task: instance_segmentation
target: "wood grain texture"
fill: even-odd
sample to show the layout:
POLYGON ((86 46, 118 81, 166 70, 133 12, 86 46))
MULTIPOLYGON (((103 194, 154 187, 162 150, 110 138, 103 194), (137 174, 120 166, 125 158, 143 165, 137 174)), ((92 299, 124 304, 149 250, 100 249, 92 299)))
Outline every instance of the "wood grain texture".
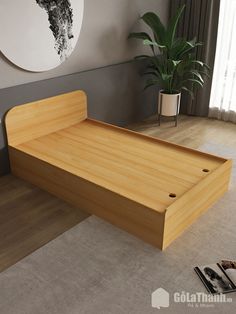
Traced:
POLYGON ((199 150, 205 145, 212 145, 212 144, 231 148, 236 146, 236 139, 235 135, 236 129, 236 124, 231 123, 227 123, 223 121, 212 119, 193 116, 189 116, 179 115, 179 123, 177 128, 173 127, 173 119, 168 118, 164 119, 163 117, 163 122, 160 127, 157 124, 157 116, 153 116, 149 118, 144 121, 127 126, 127 128, 139 133, 167 141, 171 143, 176 144, 190 148, 199 150))
POLYGON ((97 185, 91 181, 82 178, 52 164, 38 159, 15 148, 10 148, 10 156, 13 174, 26 180, 71 204, 76 206, 92 214, 94 214, 127 231, 160 248, 163 241, 164 215, 155 211, 152 209, 137 202, 97 185))
POLYGON ((17 145, 56 131, 67 127, 77 123, 87 118, 87 99, 85 93, 80 91, 73 92, 30 103, 12 108, 7 114, 5 120, 9 145, 17 145))
MULTIPOLYGON (((98 216, 162 249, 166 247, 204 211, 218 199, 227 188, 229 182, 231 162, 225 159, 150 137, 94 120, 80 119, 80 123, 71 123, 67 122, 59 129, 54 129, 50 132, 50 126, 45 134, 38 133, 30 141, 31 134, 26 142, 29 123, 26 119, 26 131, 20 142, 10 142, 9 149, 12 172, 17 176, 23 178, 70 203, 98 216), (204 195, 200 194, 204 189, 204 195), (219 179, 223 176, 224 180, 219 179)), ((37 108, 32 104, 32 112, 39 112, 41 104, 46 110, 43 100, 37 108)), ((63 106, 70 107, 70 98, 63 106)), ((16 117, 20 118, 20 108, 16 117)), ((20 127, 23 133, 23 121, 20 127)), ((52 119, 53 112, 49 111, 52 119)), ((41 120, 41 126, 45 125, 41 120)))
POLYGON ((210 172, 214 170, 225 161, 224 159, 208 155, 177 146, 173 146, 157 139, 152 139, 126 130, 102 123, 90 120, 86 120, 76 125, 17 146, 19 150, 73 174, 141 204, 154 209, 159 212, 164 212, 168 206, 172 204, 176 199, 169 197, 171 193, 176 194, 178 199, 208 174, 201 171, 206 167, 210 172))
POLYGON ((190 226, 196 219, 213 205, 228 189, 232 166, 232 161, 228 160, 209 175, 202 180, 174 203, 167 208, 165 218, 165 223, 163 240, 163 250, 174 240, 190 226))
POLYGON ((59 199, 45 192, 30 184, 11 175, 0 178, 0 267, 0 272, 4 270, 47 243, 88 217, 88 214, 77 208, 71 206, 59 199))

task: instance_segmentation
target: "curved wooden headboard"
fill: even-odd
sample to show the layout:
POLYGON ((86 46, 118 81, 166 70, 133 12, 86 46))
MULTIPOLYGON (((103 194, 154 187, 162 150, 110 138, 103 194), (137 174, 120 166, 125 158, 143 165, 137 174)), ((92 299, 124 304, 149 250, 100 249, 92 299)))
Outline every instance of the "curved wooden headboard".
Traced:
POLYGON ((8 145, 13 146, 13 147, 34 139, 73 125, 87 118, 87 99, 86 94, 82 91, 75 91, 73 92, 53 97, 37 101, 23 105, 17 106, 8 111, 5 118, 6 129, 8 141, 8 145))

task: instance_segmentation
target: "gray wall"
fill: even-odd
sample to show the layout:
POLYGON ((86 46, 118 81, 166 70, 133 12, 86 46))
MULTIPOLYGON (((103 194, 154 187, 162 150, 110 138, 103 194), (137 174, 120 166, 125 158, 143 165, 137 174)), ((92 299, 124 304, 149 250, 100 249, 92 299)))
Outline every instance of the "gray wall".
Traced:
POLYGON ((89 116, 120 125, 124 125, 133 121, 141 119, 155 112, 156 108, 156 91, 152 90, 143 93, 143 82, 140 76, 143 66, 129 61, 138 53, 143 53, 143 47, 135 41, 128 41, 127 36, 131 30, 138 31, 144 25, 136 21, 140 15, 149 10, 155 10, 162 18, 163 22, 167 21, 169 10, 169 0, 101 0, 97 1, 91 0, 85 0, 85 10, 83 26, 78 44, 72 56, 63 64, 54 70, 42 73, 33 73, 22 70, 13 65, 1 54, 0 59, 0 70, 2 74, 0 84, 0 117, 2 121, 0 131, 0 175, 9 171, 3 119, 5 112, 13 106, 81 88, 87 92, 89 103, 89 116))
POLYGON ((73 54, 66 62, 56 69, 42 73, 33 73, 22 70, 9 63, 5 57, 0 57, 0 67, 1 73, 0 88, 8 87, 31 82, 60 76, 114 64, 126 61, 131 60, 138 51, 142 51, 141 46, 134 41, 127 41, 127 36, 132 29, 139 30, 141 23, 137 22, 139 16, 150 10, 156 10, 160 15, 165 23, 168 16, 168 6, 169 0, 85 0, 85 5, 84 18, 80 37, 76 48, 73 54))

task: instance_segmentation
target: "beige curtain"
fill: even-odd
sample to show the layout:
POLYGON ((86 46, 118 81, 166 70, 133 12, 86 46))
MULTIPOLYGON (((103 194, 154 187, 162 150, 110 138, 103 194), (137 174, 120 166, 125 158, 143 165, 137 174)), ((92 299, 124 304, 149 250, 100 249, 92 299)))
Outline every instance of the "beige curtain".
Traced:
POLYGON ((236 123, 236 0, 228 0, 226 1, 221 1, 217 45, 215 63, 213 78, 209 116, 215 118, 236 123))
MULTIPOLYGON (((186 5, 185 12, 179 24, 178 32, 178 36, 190 39, 197 37, 197 40, 204 43, 204 46, 198 48, 197 54, 197 58, 205 62, 213 69, 214 65, 216 46, 219 14, 220 0, 170 0, 170 15, 173 16, 178 8, 184 4, 186 5)), ((191 100, 187 95, 183 95, 181 106, 182 113, 201 116, 208 116, 209 112, 209 103, 211 91, 212 80, 208 79, 203 89, 198 89, 195 93, 195 99, 191 100)))
POLYGON ((209 116, 210 118, 214 118, 219 120, 223 120, 223 121, 236 123, 236 112, 231 110, 227 110, 227 111, 223 109, 215 107, 211 108, 210 108, 209 112, 209 116))

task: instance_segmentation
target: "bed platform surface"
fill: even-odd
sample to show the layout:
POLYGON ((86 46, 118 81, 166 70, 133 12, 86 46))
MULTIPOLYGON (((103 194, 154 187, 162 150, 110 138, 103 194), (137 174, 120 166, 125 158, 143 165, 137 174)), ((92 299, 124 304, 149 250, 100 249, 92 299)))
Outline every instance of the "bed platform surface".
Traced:
POLYGON ((167 207, 175 201, 175 198, 170 197, 170 194, 175 194, 177 198, 182 196, 202 179, 208 175, 203 169, 207 169, 213 171, 224 162, 220 159, 214 157, 202 155, 196 152, 190 152, 182 148, 178 148, 160 141, 149 139, 143 136, 91 120, 87 120, 73 126, 22 144, 17 146, 19 150, 37 158, 85 179, 137 202, 161 212, 165 211, 167 207))
POLYGON ((6 125, 9 137, 9 150, 12 170, 14 174, 29 181, 67 201, 101 217, 157 246, 162 249, 168 245, 202 213, 216 201, 227 189, 230 175, 231 161, 226 159, 204 153, 173 144, 94 120, 85 118, 87 114, 86 101, 82 92, 75 92, 40 102, 18 107, 7 116, 6 125), (52 104, 57 101, 60 97, 64 98, 59 109, 74 103, 71 107, 78 105, 79 121, 74 117, 75 113, 58 110, 54 112, 52 104), (45 122, 44 112, 57 116, 59 123, 49 119, 45 122), (71 101, 78 96, 79 102, 71 101), (32 124, 32 118, 38 121, 32 124))

